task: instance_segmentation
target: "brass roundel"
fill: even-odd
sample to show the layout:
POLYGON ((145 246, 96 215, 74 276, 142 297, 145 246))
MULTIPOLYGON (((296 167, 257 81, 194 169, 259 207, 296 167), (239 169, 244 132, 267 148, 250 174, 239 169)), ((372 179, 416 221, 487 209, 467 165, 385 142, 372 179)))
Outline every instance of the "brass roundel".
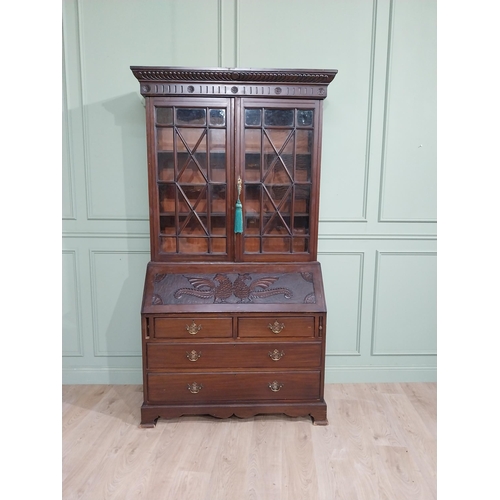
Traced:
POLYGON ((231 88, 231 92, 235 94, 238 93, 238 87, 234 86, 232 87, 231 88))
POLYGON ((191 85, 190 84, 187 88, 187 92, 189 93, 193 93, 194 91, 194 87, 191 85))

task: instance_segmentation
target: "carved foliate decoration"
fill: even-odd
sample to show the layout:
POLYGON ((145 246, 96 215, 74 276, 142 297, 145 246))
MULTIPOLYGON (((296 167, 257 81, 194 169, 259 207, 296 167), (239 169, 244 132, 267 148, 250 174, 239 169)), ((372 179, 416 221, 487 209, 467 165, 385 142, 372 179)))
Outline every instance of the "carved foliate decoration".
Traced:
POLYGON ((192 276, 176 274, 156 275, 154 282, 154 292, 152 298, 152 305, 171 304, 217 303, 298 303, 314 304, 316 301, 312 274, 294 272, 270 275, 258 273, 221 273, 192 276))

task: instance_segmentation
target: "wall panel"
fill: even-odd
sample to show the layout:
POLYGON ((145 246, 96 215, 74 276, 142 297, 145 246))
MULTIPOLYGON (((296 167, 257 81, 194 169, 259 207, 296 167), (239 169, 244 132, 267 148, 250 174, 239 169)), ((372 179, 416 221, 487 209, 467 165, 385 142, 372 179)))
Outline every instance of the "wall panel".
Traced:
POLYGON ((436 254, 424 252, 404 252, 398 253, 380 252, 377 256, 377 263, 375 284, 372 355, 422 355, 436 354, 437 333, 436 328, 437 323, 436 254))
POLYGON ((68 356, 83 356, 83 344, 81 316, 80 285, 78 277, 78 272, 77 255, 75 251, 64 251, 62 255, 62 275, 63 279, 62 286, 62 326, 63 330, 62 343, 63 355, 68 356))
POLYGON ((327 336, 327 355, 360 355, 360 349, 361 318, 364 257, 364 253, 324 252, 321 255, 322 271, 326 277, 331 277, 324 283, 326 300, 328 305, 327 336), (336 332, 342 332, 342 335, 337 335, 336 332))
POLYGON ((436 108, 436 68, 437 64, 436 49, 436 6, 433 1, 411 0, 394 0, 391 4, 389 24, 389 35, 386 89, 386 105, 384 129, 382 168, 382 180, 380 198, 380 221, 402 221, 407 222, 436 221, 436 164, 437 158, 436 137, 437 131, 436 108))
POLYGON ((92 296, 94 327, 94 350, 96 356, 141 356, 141 337, 140 307, 142 296, 145 269, 150 257, 149 252, 140 251, 98 250, 90 250, 90 260, 92 284, 92 296))
POLYGON ((356 381, 430 381, 436 378, 436 226, 435 222, 436 80, 435 0, 308 0, 205 0, 98 1, 68 0, 63 3, 63 315, 63 381, 67 383, 141 383, 140 328, 140 304, 145 268, 149 257, 145 111, 130 65, 325 68, 340 70, 330 87, 324 110, 323 162, 320 209, 319 259, 322 265, 328 306, 326 375, 328 383, 356 381))

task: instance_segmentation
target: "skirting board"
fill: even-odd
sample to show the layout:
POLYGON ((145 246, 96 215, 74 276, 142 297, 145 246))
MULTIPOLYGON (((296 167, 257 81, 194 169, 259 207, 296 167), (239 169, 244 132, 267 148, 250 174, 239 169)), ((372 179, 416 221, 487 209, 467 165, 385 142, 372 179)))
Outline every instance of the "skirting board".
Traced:
MULTIPOLYGON (((343 367, 327 367, 325 374, 325 383, 329 384, 338 383, 388 383, 411 382, 437 382, 437 367, 419 367, 365 366, 345 366, 343 367)), ((95 384, 142 384, 142 369, 137 369, 107 368, 103 369, 93 368, 79 368, 71 369, 67 368, 62 370, 62 385, 95 384)))
POLYGON ((327 367, 325 371, 325 383, 329 384, 338 383, 381 383, 422 382, 437 382, 437 367, 431 367, 378 366, 339 366, 337 367, 327 367))

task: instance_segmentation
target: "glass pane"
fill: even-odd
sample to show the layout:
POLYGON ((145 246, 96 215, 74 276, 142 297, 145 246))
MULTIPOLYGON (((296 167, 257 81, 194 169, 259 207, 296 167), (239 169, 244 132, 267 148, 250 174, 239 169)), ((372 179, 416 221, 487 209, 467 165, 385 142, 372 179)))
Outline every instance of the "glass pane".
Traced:
POLYGON ((260 126, 261 124, 261 110, 259 109, 245 109, 245 125, 250 126, 260 126))
POLYGON ((172 184, 161 184, 159 187, 159 197, 160 211, 164 213, 171 212, 175 212, 175 186, 172 184))
POLYGON ((168 127, 166 128, 157 128, 157 142, 158 142, 157 146, 158 150, 163 151, 173 151, 173 128, 168 127))
POLYGON ((225 153, 210 153, 210 163, 211 167, 210 176, 210 180, 214 182, 226 182, 226 169, 225 171, 226 163, 226 157, 225 153))
POLYGON ((276 213, 273 215, 264 215, 263 219, 264 223, 264 227, 263 234, 270 235, 286 235, 290 234, 289 228, 287 227, 285 223, 279 215, 276 213))
POLYGON ((297 154, 311 154, 312 150, 313 142, 313 130, 297 130, 296 134, 297 138, 297 154))
POLYGON ((294 123, 294 109, 265 109, 264 114, 264 126, 286 126, 291 127, 294 123))
POLYGON ((295 216, 294 219, 294 226, 293 230, 294 234, 296 234, 301 235, 301 234, 305 235, 309 234, 309 217, 307 216, 295 216))
POLYGON ((260 167, 261 159, 261 139, 262 135, 260 129, 245 129, 245 181, 260 181, 261 179, 260 167))
POLYGON ((281 130, 269 130, 264 140, 264 180, 266 184, 288 184, 292 182, 293 164, 293 131, 281 130))
POLYGON ((245 154, 245 180, 249 182, 257 182, 261 180, 260 171, 260 154, 251 154, 245 154))
POLYGON ((308 252, 309 250, 309 245, 308 247, 309 240, 306 238, 293 238, 293 252, 297 253, 301 253, 308 252))
POLYGON ((165 108, 160 107, 156 108, 156 120, 157 124, 166 125, 172 125, 173 123, 173 110, 171 107, 165 108))
POLYGON ((177 239, 175 238, 169 237, 171 238, 160 238, 160 244, 161 252, 166 253, 176 253, 176 249, 177 239))
POLYGON ((186 216, 179 216, 179 234, 183 235, 202 236, 206 235, 208 232, 206 228, 206 217, 200 217, 198 218, 193 214, 186 216))
POLYGON ((182 168, 179 174, 178 181, 185 184, 192 183, 199 184, 206 183, 206 179, 198 165, 193 159, 190 159, 187 165, 182 168))
POLYGON ((174 155, 171 151, 167 153, 158 153, 158 174, 159 180, 168 181, 174 181, 174 155))
POLYGON ((246 214, 260 214, 260 195, 261 189, 260 185, 245 185, 245 196, 243 206, 246 214))
POLYGON ((184 253, 208 253, 208 238, 200 238, 192 237, 190 238, 179 238, 179 252, 184 253))
POLYGON ((175 216, 171 215, 173 216, 164 216, 160 217, 160 233, 163 234, 167 234, 172 235, 176 234, 175 221, 175 216))
POLYGON ((263 252, 271 253, 280 252, 290 252, 290 238, 263 238, 263 252))
POLYGON ((210 171, 210 180, 217 182, 226 182, 226 129, 209 129, 210 171))
POLYGON ((206 129, 202 128, 177 128, 177 152, 186 152, 195 153, 196 151, 201 152, 206 152, 206 129))
POLYGON ((177 125, 182 125, 186 124, 193 125, 206 125, 206 110, 202 108, 178 108, 176 111, 176 121, 177 125))
POLYGON ((245 129, 245 153, 253 153, 260 154, 261 150, 261 138, 262 136, 261 129, 245 129))
POLYGON ((297 126, 301 127, 312 126, 313 122, 313 110, 297 110, 297 126))
POLYGON ((298 182, 311 182, 311 154, 298 154, 296 157, 296 161, 295 180, 298 182))
POLYGON ((210 125, 215 126, 224 126, 226 117, 225 114, 225 109, 210 109, 209 114, 209 121, 210 125))
POLYGON ((226 210, 226 185, 211 185, 211 209, 212 213, 218 213, 225 214, 226 210))
POLYGON ((244 252, 249 253, 259 253, 260 251, 260 238, 245 238, 244 241, 244 252))
POLYGON ((179 186, 179 213, 186 213, 194 210, 199 213, 205 213, 207 209, 206 186, 200 186, 189 185, 185 186, 179 186))
POLYGON ((225 216, 212 216, 211 219, 211 234, 215 235, 219 235, 223 236, 226 235, 226 220, 225 216))
POLYGON ((256 216, 250 216, 246 217, 245 231, 244 231, 246 235, 259 235, 260 233, 260 218, 257 214, 256 216))
POLYGON ((310 191, 310 185, 295 185, 295 214, 300 214, 309 215, 310 191))
POLYGON ((226 238, 213 238, 211 239, 212 253, 226 253, 226 238))

